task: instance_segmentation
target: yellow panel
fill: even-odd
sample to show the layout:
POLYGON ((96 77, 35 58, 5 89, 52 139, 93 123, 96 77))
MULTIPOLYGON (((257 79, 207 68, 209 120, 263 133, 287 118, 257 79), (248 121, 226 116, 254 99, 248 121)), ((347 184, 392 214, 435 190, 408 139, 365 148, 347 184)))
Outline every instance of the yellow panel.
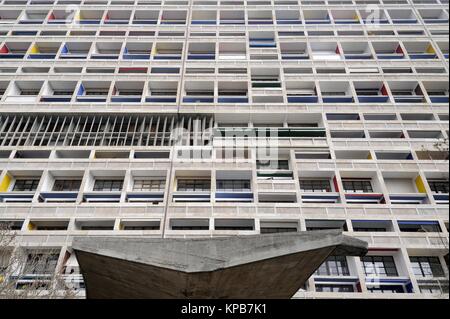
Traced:
POLYGON ((35 225, 33 223, 29 222, 28 226, 28 230, 34 230, 35 229, 35 225))
POLYGON ((426 52, 429 53, 433 54, 436 53, 432 45, 430 44, 427 48, 426 52))
POLYGON ((81 15, 80 11, 77 11, 75 16, 75 20, 80 20, 81 19, 81 15))
POLYGON ((372 160, 373 159, 371 154, 370 151, 368 156, 367 159, 372 160))
POLYGON ((353 18, 355 19, 353 20, 359 21, 359 18, 357 14, 355 14, 353 18))
POLYGON ((415 180, 416 185, 417 189, 420 193, 426 193, 426 189, 423 181, 421 177, 422 176, 418 176, 415 180))
POLYGON ((7 192, 11 183, 11 176, 8 174, 6 174, 3 179, 1 183, 0 184, 0 192, 7 192))
POLYGON ((156 45, 154 45, 152 46, 151 55, 156 55, 157 53, 156 45))
POLYGON ((35 44, 31 47, 30 52, 31 53, 39 53, 39 49, 37 45, 35 44))

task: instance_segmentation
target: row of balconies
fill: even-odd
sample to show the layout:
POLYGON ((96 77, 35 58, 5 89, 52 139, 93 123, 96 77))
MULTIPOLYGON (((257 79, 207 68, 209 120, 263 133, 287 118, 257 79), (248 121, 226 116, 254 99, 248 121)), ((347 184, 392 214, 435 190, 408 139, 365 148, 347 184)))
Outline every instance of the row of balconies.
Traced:
POLYGON ((425 173, 426 181, 416 172, 404 172, 400 175, 392 172, 382 172, 381 175, 371 171, 360 172, 340 171, 340 180, 334 171, 322 171, 316 174, 311 171, 298 171, 299 181, 294 181, 294 172, 290 170, 287 159, 267 162, 257 161, 256 181, 251 170, 227 171, 215 170, 215 186, 211 181, 211 171, 176 171, 174 180, 167 184, 167 171, 159 170, 144 172, 138 169, 130 172, 115 170, 90 170, 88 174, 81 170, 51 170, 45 174, 41 171, 8 170, 2 176, 0 199, 5 202, 30 202, 34 201, 51 202, 146 202, 157 204, 165 201, 165 193, 171 192, 169 201, 185 203, 206 202, 245 202, 274 203, 297 203, 298 188, 302 203, 387 204, 426 204, 433 202, 440 204, 448 204, 448 175, 430 172, 425 173), (173 191, 165 186, 172 185, 173 191))
MULTIPOLYGON (((137 79, 149 76, 162 77, 167 80, 169 76, 177 80, 182 73, 188 78, 195 76, 207 77, 213 79, 219 79, 247 80, 248 74, 258 71, 255 69, 245 67, 226 67, 222 66, 202 67, 195 67, 195 65, 188 64, 184 69, 181 65, 167 66, 158 66, 159 63, 152 63, 152 67, 146 66, 106 66, 102 67, 94 66, 85 66, 80 62, 73 66, 51 66, 51 64, 39 66, 21 66, 15 63, 0 68, 0 73, 7 75, 15 74, 21 76, 39 75, 56 76, 63 74, 67 77, 76 77, 82 74, 86 77, 102 74, 114 75, 118 77, 127 77, 131 74, 137 79)), ((354 66, 338 66, 296 67, 284 67, 279 73, 280 82, 293 81, 300 77, 304 80, 307 78, 338 76, 344 78, 350 75, 354 78, 371 76, 376 77, 382 74, 386 77, 397 77, 400 75, 407 75, 411 77, 429 75, 434 76, 436 80, 441 77, 448 75, 444 67, 439 65, 434 66, 398 67, 385 66, 387 67, 371 66, 362 67, 354 66)), ((271 67, 268 64, 267 69, 271 67)))
MULTIPOLYGON (((355 60, 391 60, 404 59, 419 60, 438 59, 437 51, 429 41, 359 42, 282 42, 278 43, 275 39, 275 32, 250 32, 250 41, 246 42, 202 42, 197 43, 191 42, 187 44, 186 60, 199 61, 217 60, 221 61, 254 60, 260 55, 266 60, 303 60, 326 61, 355 60), (280 56, 277 48, 279 46, 280 56), (249 56, 246 51, 250 51, 249 56)), ((65 42, 19 42, 7 41, 0 46, 0 59, 65 60, 151 60, 183 60, 183 43, 151 42, 65 42)), ((438 46, 444 57, 448 60, 448 42, 438 42, 438 46)))
MULTIPOLYGON (((193 7, 200 6, 271 6, 272 4, 276 6, 294 6, 298 5, 307 6, 322 6, 327 5, 331 6, 335 5, 339 6, 346 5, 362 5, 375 4, 401 6, 408 6, 411 4, 406 0, 321 0, 263 0, 197 0, 192 2, 193 7)), ((89 5, 101 6, 174 6, 178 7, 187 6, 191 4, 188 0, 121 0, 117 1, 101 0, 5 0, 0 2, 4 5, 27 6, 68 5, 91 6, 89 5)), ((410 0, 414 5, 443 5, 448 4, 448 0, 410 0)))
MULTIPOLYGON (((351 233, 358 238, 370 234, 381 239, 391 235, 401 238, 415 238, 419 239, 440 236, 443 241, 448 240, 442 233, 449 233, 447 228, 442 229, 438 220, 388 220, 380 219, 352 220, 330 219, 280 219, 262 218, 258 219, 246 218, 207 218, 203 217, 187 218, 180 218, 172 217, 166 226, 168 230, 180 231, 185 230, 197 231, 206 230, 233 230, 250 231, 264 233, 289 232, 297 232, 303 229, 308 231, 336 229, 351 233)), ((160 231, 162 227, 160 218, 122 218, 118 219, 112 218, 77 218, 73 219, 61 218, 34 218, 25 219, 4 219, 0 220, 3 229, 15 231, 20 231, 24 234, 37 231, 45 232, 64 231, 93 231, 97 230, 112 231, 160 231)), ((392 246, 398 247, 398 243, 392 246)))
MULTIPOLYGON (((421 83, 417 81, 355 81, 351 82, 343 81, 285 81, 285 93, 282 88, 283 84, 280 80, 279 69, 262 69, 258 71, 264 75, 252 75, 251 81, 218 81, 217 85, 210 81, 184 81, 184 90, 180 103, 285 103, 284 94, 288 103, 378 103, 449 103, 449 81, 425 81, 421 83)), ((65 102, 114 103, 177 103, 179 81, 151 81, 147 83, 142 81, 39 81, 17 80, 15 81, 0 81, 0 98, 7 103, 65 102)))
POLYGON ((443 9, 417 9, 419 18, 411 8, 407 7, 403 8, 387 9, 377 8, 377 10, 333 9, 306 9, 270 10, 266 9, 258 10, 199 10, 193 8, 189 19, 187 10, 101 10, 82 8, 78 10, 35 10, 31 9, 21 10, 0 10, 0 21, 4 24, 69 24, 92 25, 184 25, 189 21, 191 25, 270 25, 274 24, 283 25, 316 24, 417 24, 422 21, 426 24, 448 23, 448 13, 443 9))
MULTIPOLYGON (((119 30, 112 30, 103 25, 98 28, 90 26, 88 31, 86 28, 72 30, 59 26, 41 30, 31 29, 27 26, 21 26, 17 29, 7 30, 0 30, 0 36, 11 38, 12 37, 30 38, 38 36, 42 38, 51 38, 74 37, 77 39, 89 39, 95 37, 107 37, 116 39, 123 37, 133 38, 139 40, 147 39, 151 40, 156 37, 163 39, 181 39, 185 37, 186 33, 184 29, 171 28, 170 30, 149 25, 143 31, 138 25, 134 28, 122 28, 119 30)), ((428 36, 423 28, 419 29, 413 28, 394 28, 393 26, 385 25, 381 28, 371 29, 356 25, 353 25, 351 30, 346 29, 340 25, 331 25, 322 27, 318 30, 312 26, 298 29, 294 31, 287 27, 278 29, 289 29, 276 31, 279 39, 294 40, 300 38, 304 40, 305 36, 312 37, 342 37, 346 39, 350 39, 359 40, 363 37, 376 38, 380 40, 388 38, 398 38, 398 37, 417 40, 421 38, 426 39, 428 36)), ((223 31, 218 28, 209 26, 207 31, 193 29, 188 33, 189 38, 208 39, 219 37, 225 40, 238 39, 245 40, 246 34, 245 27, 239 28, 232 26, 228 27, 229 31, 223 31), (237 29, 243 29, 240 31, 234 31, 237 29)), ((448 29, 442 29, 438 26, 428 31, 432 37, 445 40, 448 35, 448 29)), ((258 31, 249 31, 249 34, 258 33, 258 31)), ((258 48, 251 48, 254 53, 258 48)), ((438 42, 438 46, 442 47, 441 43, 438 42)), ((266 48, 265 52, 271 52, 266 48)))

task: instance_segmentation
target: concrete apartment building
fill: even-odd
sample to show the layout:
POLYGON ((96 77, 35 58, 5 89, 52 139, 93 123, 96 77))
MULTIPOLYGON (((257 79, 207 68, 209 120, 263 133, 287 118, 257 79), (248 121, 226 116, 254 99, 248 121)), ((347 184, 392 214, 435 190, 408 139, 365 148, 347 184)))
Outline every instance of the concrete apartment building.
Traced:
MULTIPOLYGON (((30 253, 56 251, 45 265, 19 277, 17 289, 57 271, 84 297, 84 285, 71 244, 74 236, 178 238, 227 236, 336 229, 370 244, 366 257, 330 255, 294 298, 448 298, 449 186, 448 154, 449 100, 449 0, 0 0, 0 223, 10 224, 17 236, 15 244, 26 260, 30 253)), ((0 260, 0 271, 8 261, 0 260)))

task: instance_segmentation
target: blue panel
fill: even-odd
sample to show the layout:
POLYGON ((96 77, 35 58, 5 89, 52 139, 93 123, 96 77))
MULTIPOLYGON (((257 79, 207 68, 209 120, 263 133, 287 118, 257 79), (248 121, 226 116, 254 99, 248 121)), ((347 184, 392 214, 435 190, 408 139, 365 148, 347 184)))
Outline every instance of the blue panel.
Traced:
POLYGON ((217 192, 216 195, 216 199, 253 199, 253 193, 247 193, 229 192, 231 193, 225 192, 217 192))
POLYGON ((184 97, 183 100, 184 103, 212 103, 214 102, 214 98, 212 97, 184 97))
POLYGON ((150 54, 124 54, 123 57, 124 60, 149 60, 150 58, 150 54))
POLYGON ((277 24, 280 25, 288 25, 292 24, 297 25, 301 25, 302 23, 302 21, 300 20, 277 20, 277 24))
POLYGON ((439 225, 439 222, 437 221, 425 221, 417 220, 411 221, 399 220, 398 223, 400 225, 415 225, 419 224, 428 225, 439 225))
POLYGON ((188 54, 188 59, 191 60, 214 60, 215 58, 215 54, 188 54))
POLYGON ((110 98, 112 102, 127 103, 133 102, 137 103, 141 101, 141 97, 137 97, 121 96, 114 96, 110 98))
POLYGON ((287 99, 288 103, 317 103, 318 101, 318 97, 316 96, 288 96, 287 99))
POLYGON ((48 97, 43 97, 41 98, 41 102, 69 102, 71 101, 71 97, 60 97, 56 96, 54 97, 46 96, 48 97))
POLYGON ((219 97, 218 99, 218 103, 248 103, 248 98, 246 97, 219 97))
POLYGON ((358 99, 360 103, 384 103, 388 101, 389 97, 387 96, 358 96, 358 99))
POLYGON ((0 54, 0 59, 23 59, 24 55, 25 54, 12 54, 6 53, 8 54, 0 54))
POLYGON ((433 59, 437 58, 437 55, 433 53, 422 53, 418 54, 409 54, 409 57, 412 59, 433 59))
POLYGON ((56 56, 56 54, 30 54, 28 57, 28 59, 54 59, 56 56))
POLYGON ((430 96, 430 99, 432 103, 449 103, 449 96, 430 96))
POLYGON ((77 96, 83 96, 84 92, 85 92, 85 89, 83 85, 84 84, 80 84, 80 86, 77 93, 77 96))
POLYGON ((145 102, 163 103, 175 103, 176 101, 176 97, 147 97, 146 99, 145 97, 145 102))
POLYGON ((324 97, 322 98, 324 103, 352 103, 353 101, 353 97, 324 97))
POLYGON ((133 21, 132 24, 136 24, 137 25, 141 24, 148 25, 155 25, 157 24, 157 20, 141 20, 137 21, 133 21))
POLYGON ((191 24, 196 25, 216 25, 216 21, 210 20, 193 20, 192 19, 191 24))

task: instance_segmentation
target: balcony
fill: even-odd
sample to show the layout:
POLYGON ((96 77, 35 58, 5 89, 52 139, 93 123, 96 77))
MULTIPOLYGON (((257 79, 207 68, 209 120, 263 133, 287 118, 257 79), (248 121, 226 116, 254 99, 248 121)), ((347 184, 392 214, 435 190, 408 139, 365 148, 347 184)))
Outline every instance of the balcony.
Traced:
POLYGON ((43 23, 47 16, 47 11, 31 10, 26 10, 19 20, 19 24, 43 24, 43 23))
POLYGON ((303 14, 305 22, 305 24, 331 24, 331 20, 329 14, 327 10, 303 10, 303 14))
POLYGON ((251 25, 271 25, 273 24, 272 13, 271 11, 248 11, 248 24, 251 25))
POLYGON ((211 198, 211 183, 210 176, 208 179, 206 176, 209 172, 197 172, 198 174, 205 175, 205 178, 198 178, 194 179, 188 178, 177 178, 177 183, 176 190, 173 194, 173 202, 181 202, 185 203, 190 202, 210 202, 211 198))
POLYGON ((160 23, 162 25, 185 25, 186 23, 187 12, 185 11, 172 11, 166 10, 168 11, 163 11, 160 23))
POLYGON ((119 191, 114 191, 109 192, 101 191, 89 191, 83 193, 83 200, 84 202, 95 203, 99 203, 103 202, 110 203, 116 203, 120 201, 121 196, 121 192, 119 191))
POLYGON ((217 23, 217 15, 216 11, 212 11, 194 10, 192 13, 191 24, 194 25, 216 25, 217 23))
POLYGON ((247 82, 218 82, 218 103, 248 103, 249 99, 248 100, 248 95, 247 82))
POLYGON ((420 86, 417 82, 412 82, 401 81, 403 82, 397 81, 399 82, 390 82, 388 83, 395 101, 397 103, 425 103, 426 101, 425 97, 420 86))
POLYGON ((75 21, 77 24, 90 25, 100 24, 103 17, 104 11, 98 10, 80 10, 75 16, 75 21))
POLYGON ((10 86, 7 93, 6 92, 5 102, 24 103, 31 103, 36 102, 37 97, 39 94, 43 85, 43 81, 15 81, 10 86))
POLYGON ((122 11, 115 10, 112 10, 108 11, 104 19, 104 24, 121 25, 128 25, 131 17, 131 11, 127 10, 120 10, 122 11))
POLYGON ((80 85, 77 93, 76 100, 77 102, 102 103, 106 102, 111 83, 103 81, 83 81, 80 85))
POLYGON ((331 10, 331 15, 335 24, 360 24, 360 22, 359 17, 357 12, 353 10, 331 10))
POLYGON ((322 95, 322 99, 323 103, 353 103, 354 100, 351 88, 350 83, 346 82, 320 82, 320 88, 322 95))
POLYGON ((376 25, 377 24, 388 24, 390 23, 386 13, 385 10, 378 8, 377 10, 377 14, 373 14, 373 10, 358 10, 359 14, 361 17, 363 23, 371 25, 372 24, 376 25))
POLYGON ((152 49, 152 43, 127 43, 124 49, 123 58, 125 60, 150 60, 152 49))
POLYGON ((72 10, 73 11, 65 10, 53 10, 48 16, 47 20, 47 24, 68 24, 72 23, 76 13, 76 11, 72 10))
POLYGON ((137 103, 141 102, 144 84, 144 82, 128 81, 116 81, 111 98, 111 102, 118 103, 137 103))
POLYGON ((418 11, 421 17, 426 24, 446 24, 449 22, 448 13, 445 12, 445 10, 439 9, 418 9, 418 11))
POLYGON ((245 25, 245 11, 243 11, 221 10, 219 14, 220 18, 220 25, 245 25))
POLYGON ((403 42, 407 52, 410 59, 436 59, 438 58, 435 50, 431 43, 427 42, 403 42))
POLYGON ((370 47, 368 43, 354 42, 342 42, 341 45, 345 59, 348 60, 364 60, 373 59, 373 58, 370 47))
POLYGON ((298 25, 302 24, 301 18, 299 12, 294 10, 275 10, 277 25, 298 25))
POLYGON ((286 42, 288 43, 281 42, 280 45, 281 56, 282 60, 305 60, 309 59, 309 55, 307 50, 307 46, 306 42, 286 42))
POLYGON ((185 82, 185 95, 183 98, 183 103, 214 103, 214 84, 211 82, 197 82, 191 81, 193 82, 185 82))
POLYGON ((133 18, 132 23, 134 25, 155 25, 158 23, 159 15, 159 11, 143 10, 136 10, 133 18))
POLYGON ((417 24, 418 22, 417 18, 411 9, 391 9, 393 10, 388 10, 388 13, 390 17, 393 24, 417 24))
POLYGON ((58 52, 61 44, 59 43, 50 42, 48 43, 36 43, 31 46, 29 50, 28 59, 55 59, 58 52))
POLYGON ((43 93, 42 93, 40 101, 49 103, 60 102, 70 102, 72 98, 73 93, 74 93, 77 82, 73 81, 49 81, 44 87, 43 93))
POLYGON ((364 82, 354 82, 355 89, 359 103, 385 103, 389 102, 389 96, 388 91, 386 85, 382 82, 364 82))
POLYGON ((145 97, 145 102, 152 103, 175 103, 177 100, 177 93, 178 83, 174 81, 150 81, 148 87, 148 94, 146 98, 145 97))
POLYGON ((30 47, 31 43, 27 42, 5 42, 0 48, 0 59, 23 59, 27 52, 29 47, 30 47))
POLYGON ((449 102, 449 82, 447 81, 425 81, 427 82, 423 82, 424 87, 431 102, 434 103, 443 103, 448 104, 449 102))
POLYGON ((189 60, 215 60, 215 43, 190 43, 189 46, 187 58, 189 60))
POLYGON ((182 55, 183 51, 183 43, 157 43, 154 50, 152 54, 153 55, 153 59, 158 60, 181 60, 182 55))
POLYGON ((91 59, 102 60, 115 60, 119 59, 122 43, 118 42, 97 42, 94 47, 93 51, 91 54, 91 59))
POLYGON ((75 60, 83 59, 87 59, 92 44, 88 42, 68 42, 64 44, 63 44, 59 58, 62 59, 77 59, 75 60))
POLYGON ((372 42, 372 45, 375 51, 377 58, 381 60, 403 59, 405 58, 405 54, 403 49, 400 44, 401 43, 395 42, 372 42))
POLYGON ((311 48, 311 56, 312 60, 321 61, 338 61, 343 59, 338 44, 335 42, 313 42, 310 44, 311 48))

